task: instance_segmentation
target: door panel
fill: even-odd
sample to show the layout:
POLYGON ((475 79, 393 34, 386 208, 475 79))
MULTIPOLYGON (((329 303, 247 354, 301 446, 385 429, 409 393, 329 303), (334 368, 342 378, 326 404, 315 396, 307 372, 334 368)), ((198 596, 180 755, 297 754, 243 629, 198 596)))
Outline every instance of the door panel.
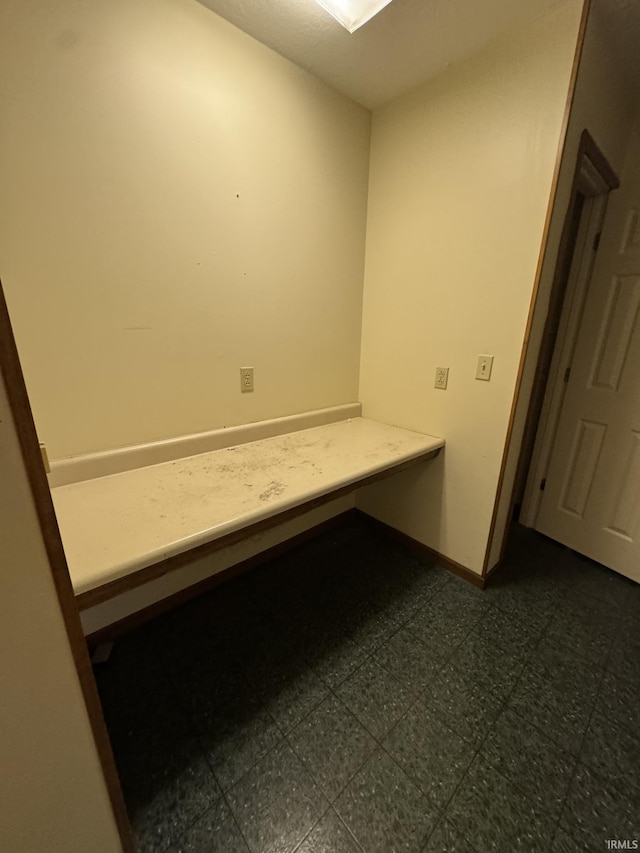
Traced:
POLYGON ((630 342, 636 326, 640 296, 640 276, 617 276, 613 279, 598 339, 589 386, 617 392, 623 368, 626 364, 630 342))
POLYGON ((615 500, 615 508, 609 526, 610 531, 630 540, 634 538, 634 529, 637 525, 638 517, 640 513, 640 495, 637 487, 640 480, 640 432, 633 431, 630 451, 624 467, 626 471, 621 481, 620 488, 615 500))
POLYGON ((622 190, 612 206, 603 232, 601 247, 587 295, 573 360, 546 477, 546 485, 535 526, 540 531, 609 567, 640 582, 640 215, 640 177, 635 175, 632 183, 622 190))
POLYGON ((606 431, 606 425, 592 422, 583 419, 578 422, 572 450, 565 473, 564 484, 560 505, 563 510, 579 518, 583 518, 589 495, 600 456, 606 431))

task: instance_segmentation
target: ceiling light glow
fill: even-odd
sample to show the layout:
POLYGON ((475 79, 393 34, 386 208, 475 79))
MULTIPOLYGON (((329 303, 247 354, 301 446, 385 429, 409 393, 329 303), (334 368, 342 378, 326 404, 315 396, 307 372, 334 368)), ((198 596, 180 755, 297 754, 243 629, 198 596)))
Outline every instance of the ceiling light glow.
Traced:
POLYGON ((338 21, 345 28, 352 33, 372 18, 391 2, 391 0, 316 0, 316 2, 338 21))

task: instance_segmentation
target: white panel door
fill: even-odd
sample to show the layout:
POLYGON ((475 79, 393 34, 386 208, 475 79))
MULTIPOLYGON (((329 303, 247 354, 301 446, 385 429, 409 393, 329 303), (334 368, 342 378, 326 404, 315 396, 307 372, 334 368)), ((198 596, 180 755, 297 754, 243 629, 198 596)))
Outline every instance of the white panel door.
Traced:
POLYGON ((600 254, 588 292, 539 512, 535 526, 541 532, 617 571, 640 582, 640 173, 639 169, 633 182, 619 191, 603 233, 600 254))

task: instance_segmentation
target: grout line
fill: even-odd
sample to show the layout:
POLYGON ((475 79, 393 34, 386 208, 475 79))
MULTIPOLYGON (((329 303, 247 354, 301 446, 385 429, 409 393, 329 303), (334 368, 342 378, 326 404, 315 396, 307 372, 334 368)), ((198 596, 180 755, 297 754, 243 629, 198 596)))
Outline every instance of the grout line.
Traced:
MULTIPOLYGON (((439 820, 448 820, 446 813, 448 808, 460 789, 464 781, 468 776, 470 770, 473 764, 476 760, 490 735, 493 731, 508 705, 510 699, 523 676, 530 659, 525 657, 522 668, 514 683, 502 702, 494 719, 483 738, 479 742, 477 747, 469 764, 442 810, 439 820)), ((470 846, 474 847, 469 840, 453 822, 449 821, 456 830, 470 846)), ((498 772, 491 763, 490 766, 504 778, 503 774, 498 772)), ((507 778, 507 782, 512 783, 507 778)))
MULTIPOLYGON (((335 685, 323 682, 336 701, 340 703, 341 707, 353 718, 357 725, 362 727, 372 739, 376 745, 375 747, 358 766, 350 776, 336 796, 330 802, 329 808, 332 809, 355 843, 358 849, 362 851, 363 849, 356 838, 335 808, 335 804, 349 786, 353 780, 361 771, 375 753, 380 750, 384 752, 388 757, 419 791, 425 797, 424 793, 406 773, 404 770, 388 752, 382 743, 410 710, 420 701, 421 693, 411 695, 413 699, 404 711, 400 718, 393 725, 389 731, 385 733, 382 740, 371 732, 367 727, 351 710, 345 703, 336 691, 342 685, 364 666, 368 661, 372 660, 377 653, 401 630, 406 627, 406 625, 420 610, 434 599, 437 595, 447 584, 444 584, 434 591, 434 595, 429 597, 423 606, 419 608, 409 617, 401 623, 392 618, 392 621, 397 625, 396 629, 389 634, 382 643, 375 647, 361 663, 342 681, 335 685)), ((289 740, 288 736, 285 735, 287 742, 303 765, 307 769, 305 763, 289 740)), ((315 778, 310 770, 307 771, 323 795, 328 798, 315 778)), ((384 612, 384 608, 381 608, 376 600, 372 602, 367 596, 366 600, 378 607, 380 613, 384 612)), ((319 705, 316 705, 305 717, 296 724, 296 727, 302 723, 319 705)), ((310 834, 320 821, 318 821, 305 837, 306 838, 310 834)), ((443 668, 446 663, 445 659, 437 672, 443 668)), ((304 840, 304 838, 296 848, 297 850, 304 840)), ((434 673, 432 680, 436 677, 437 673, 434 673)), ((417 638, 421 644, 426 645, 418 638, 417 638)), ((388 673, 391 677, 395 678, 392 673, 388 673)), ((327 697, 321 701, 324 702, 327 697)))
MULTIPOLYGON (((389 639, 398 632, 395 631, 351 673, 345 679, 334 686, 323 681, 330 694, 364 731, 371 737, 376 745, 372 750, 357 767, 349 777, 338 793, 330 800, 311 770, 307 766, 304 760, 290 741, 287 734, 285 737, 292 750, 329 804, 322 816, 314 825, 296 847, 293 853, 298 849, 304 841, 313 831, 330 809, 335 813, 359 851, 365 852, 349 827, 335 808, 335 804, 354 779, 377 751, 383 748, 381 742, 356 716, 337 693, 336 689, 355 674, 366 662, 372 658, 376 651, 383 647, 389 639)), ((291 732, 313 713, 330 696, 325 696, 321 702, 316 706, 289 731, 291 732)))
MULTIPOLYGON (((359 850, 363 849, 335 809, 335 804, 376 751, 381 750, 417 788, 425 796, 421 788, 387 750, 383 743, 415 706, 427 696, 434 682, 452 660, 460 648, 465 645, 485 617, 490 613, 492 608, 515 620, 519 618, 492 600, 487 600, 488 607, 475 620, 464 636, 440 662, 433 674, 427 687, 415 694, 411 691, 411 700, 401 715, 388 732, 378 737, 369 732, 375 745, 373 749, 352 774, 336 796, 329 800, 311 772, 289 740, 289 735, 320 707, 323 702, 332 696, 362 728, 368 730, 338 695, 337 690, 369 662, 376 661, 377 656, 401 630, 407 630, 428 653, 428 645, 409 626, 418 614, 430 607, 454 580, 450 579, 441 585, 409 616, 401 620, 388 616, 395 628, 370 650, 359 664, 341 680, 334 684, 327 683, 316 671, 309 657, 305 654, 306 665, 328 692, 298 720, 286 730, 272 714, 263 698, 245 674, 245 666, 230 654, 231 666, 258 702, 258 707, 271 719, 280 738, 258 758, 227 791, 223 790, 214 771, 207 751, 203 748, 199 733, 193 722, 193 717, 182 703, 180 691, 176 690, 176 678, 172 667, 166 665, 171 685, 171 692, 177 700, 177 709, 186 720, 188 730, 196 739, 200 752, 204 757, 219 789, 220 799, 224 801, 240 834, 248 848, 248 843, 229 805, 228 794, 232 787, 238 784, 268 755, 277 747, 285 743, 291 749, 309 777, 317 787, 327 805, 322 814, 296 846, 297 850, 330 811, 336 814, 359 850)), ((549 626, 560 605, 556 603, 544 611, 548 617, 539 631, 530 651, 522 656, 523 666, 514 683, 497 710, 497 714, 478 744, 468 765, 443 808, 436 816, 433 830, 425 838, 426 845, 441 822, 450 820, 446 817, 446 811, 468 775, 470 768, 484 747, 487 739, 496 727, 517 687, 520 683, 533 655, 549 632, 549 626)), ((571 786, 575 777, 589 727, 593 718, 598 699, 602 692, 605 677, 609 669, 614 643, 613 638, 603 665, 590 714, 575 757, 575 763, 556 822, 553 838, 560 828, 560 819, 564 811, 571 786)), ((358 600, 373 606, 377 615, 387 615, 386 607, 366 591, 362 594, 363 584, 359 583, 355 590, 358 594, 358 600)), ((275 623, 287 646, 286 657, 289 661, 295 650, 295 646, 289 643, 289 637, 282 631, 279 620, 274 618, 271 613, 260 611, 262 618, 275 623)), ((464 741, 444 718, 436 714, 439 721, 455 735, 464 741)), ((206 809, 195 821, 191 822, 185 832, 201 819, 211 809, 206 809)), ((568 600, 570 590, 562 588, 562 600, 568 600)), ((530 725, 550 740, 545 732, 527 720, 530 725)), ((490 645, 498 650, 502 648, 489 637, 490 645)), ((579 589, 580 594, 589 597, 589 593, 579 589)), ((160 663, 165 663, 163 654, 159 654, 160 663)), ((489 762, 495 772, 506 778, 489 762)), ((390 677, 395 678, 394 673, 386 670, 390 677)), ((453 670, 461 672, 454 662, 453 670)), ((449 821, 457 833, 459 828, 449 821)), ((225 645, 224 651, 229 653, 229 646, 225 645)), ((569 649, 570 656, 576 654, 569 649)), ((622 629, 618 623, 618 633, 622 629)), ((594 596, 593 601, 599 600, 594 596)), ((543 808, 543 813, 548 814, 543 808)))
MULTIPOLYGON (((325 796, 325 800, 327 804, 321 814, 299 841, 290 853, 295 853, 312 833, 326 816, 333 806, 331 804, 325 796)), ((305 766, 305 770, 312 780, 314 784, 318 785, 305 766)))
POLYGON ((564 813, 569 794, 576 776, 581 756, 587 736, 603 686, 607 672, 607 666, 615 641, 621 630, 621 626, 618 622, 617 630, 613 632, 613 637, 605 665, 602 670, 591 711, 578 749, 576 755, 576 760, 573 772, 569 781, 560 811, 555 835, 557 835, 558 829, 562 829, 568 836, 574 837, 559 824, 564 813))
POLYGON ((557 823, 555 837, 559 828, 562 828, 560 823, 565 810, 567 801, 580 764, 580 758, 595 709, 604 679, 604 670, 601 675, 600 679, 592 707, 578 748, 576 752, 576 758, 574 768, 568 783, 561 807, 559 811, 559 815, 557 823))
MULTIPOLYGON (((176 687, 175 673, 172 666, 166 665, 173 692, 178 696, 178 701, 187 720, 189 728, 216 784, 220 793, 220 800, 224 801, 229 814, 249 852, 250 847, 231 807, 227 795, 228 791, 224 789, 216 773, 208 752, 203 745, 200 733, 194 721, 192 714, 188 712, 182 703, 180 691, 176 687)), ((187 832, 215 806, 214 802, 206 811, 186 827, 185 831, 181 833, 178 842, 186 836, 187 832)), ((226 658, 229 654, 227 647, 223 652, 226 658)), ((240 671, 240 676, 244 679, 244 673, 240 671)))
MULTIPOLYGON (((476 620, 461 640, 453 649, 449 655, 443 658, 440 665, 430 681, 430 685, 436 680, 458 651, 467 640, 489 610, 490 606, 476 620)), ((428 846, 430 840, 444 816, 447 808, 467 774, 480 748, 479 746, 461 777, 453 792, 442 809, 438 812, 432 830, 425 839, 425 845, 428 846)), ((422 703, 424 695, 429 692, 429 686, 417 695, 415 700, 385 736, 385 740, 416 704, 422 703)), ((380 747, 417 789, 431 802, 423 790, 406 772, 381 742, 380 747)), ((434 710, 435 715, 440 723, 444 726, 463 742, 466 740, 446 721, 434 710)), ((427 648, 426 644, 415 633, 414 636, 427 648)), ((460 831, 455 826, 456 832, 460 831)), ((467 838, 463 836, 468 843, 467 838)))
POLYGON ((367 853, 362 847, 340 815, 335 809, 331 803, 323 814, 299 842, 291 852, 292 853, 297 853, 306 840, 310 837, 321 821, 325 818, 329 811, 332 811, 349 836, 356 849, 356 853, 367 853))

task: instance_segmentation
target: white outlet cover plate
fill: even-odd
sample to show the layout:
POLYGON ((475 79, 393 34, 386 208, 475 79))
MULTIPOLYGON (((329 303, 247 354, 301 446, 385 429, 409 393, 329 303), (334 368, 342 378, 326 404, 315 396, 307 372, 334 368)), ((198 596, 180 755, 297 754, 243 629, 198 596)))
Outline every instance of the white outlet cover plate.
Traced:
POLYGON ((253 367, 241 367, 240 371, 241 393, 254 392, 254 371, 253 367))
POLYGON ((434 387, 437 389, 446 390, 448 382, 449 367, 436 367, 434 387))

